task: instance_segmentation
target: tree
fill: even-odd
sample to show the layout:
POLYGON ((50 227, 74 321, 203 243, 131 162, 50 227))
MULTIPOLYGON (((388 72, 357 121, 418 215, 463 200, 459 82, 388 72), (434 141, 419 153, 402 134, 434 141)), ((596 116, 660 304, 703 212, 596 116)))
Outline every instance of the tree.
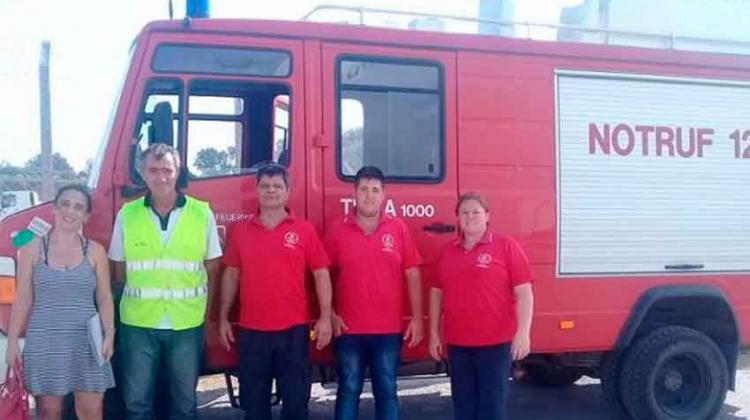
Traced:
POLYGON ((235 166, 235 148, 231 146, 221 151, 211 147, 202 149, 197 153, 193 165, 200 173, 196 175, 202 177, 217 176, 231 174, 235 166))
POLYGON ((27 190, 38 190, 39 184, 39 180, 38 176, 33 176, 27 172, 21 167, 16 166, 4 161, 0 163, 0 191, 27 190))
MULTIPOLYGON (((23 190, 30 190, 39 192, 41 188, 41 155, 36 155, 22 166, 16 166, 4 161, 0 163, 0 191, 23 190)), ((64 185, 74 183, 84 184, 87 180, 87 174, 82 171, 77 173, 64 156, 58 153, 52 154, 53 178, 53 182, 56 189, 64 185)))
POLYGON ((88 179, 91 172, 91 170, 93 166, 93 161, 92 159, 88 159, 85 164, 84 169, 78 172, 77 176, 82 179, 88 179))
POLYGON ((13 165, 6 161, 2 161, 0 164, 0 176, 19 176, 23 174, 23 169, 19 167, 13 165))
MULTIPOLYGON (((58 153, 54 153, 52 156, 52 165, 53 175, 65 179, 75 179, 76 175, 75 171, 66 158, 58 153)), ((24 164, 24 169, 32 173, 41 174, 42 169, 41 166, 41 154, 38 154, 24 164)))

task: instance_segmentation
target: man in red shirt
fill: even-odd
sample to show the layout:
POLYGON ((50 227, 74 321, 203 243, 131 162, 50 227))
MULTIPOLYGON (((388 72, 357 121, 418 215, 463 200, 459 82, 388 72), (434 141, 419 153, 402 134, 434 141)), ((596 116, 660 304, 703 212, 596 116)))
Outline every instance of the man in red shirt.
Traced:
POLYGON ((384 214, 382 210, 385 198, 383 173, 377 167, 367 166, 358 171, 354 181, 356 204, 355 210, 338 221, 328 230, 325 241, 335 272, 335 313, 333 317, 338 388, 335 412, 335 420, 356 420, 358 416, 359 398, 362 390, 365 367, 370 368, 377 420, 395 420, 399 418, 396 373, 399 364, 403 326, 403 284, 405 278, 413 315, 402 338, 412 348, 422 340, 422 314, 420 266, 421 259, 405 225, 401 220, 384 214))
POLYGON ((331 284, 328 270, 329 260, 313 226, 308 222, 294 217, 286 207, 289 194, 288 175, 285 167, 275 164, 267 164, 257 171, 257 196, 259 203, 259 213, 232 226, 228 232, 223 262, 226 267, 223 273, 219 328, 220 338, 227 351, 235 340, 228 317, 239 286, 239 328, 240 402, 248 420, 271 420, 270 404, 272 380, 276 379, 283 406, 281 416, 282 420, 304 420, 308 418, 308 404, 310 393, 310 375, 308 357, 308 307, 306 289, 306 271, 310 270, 314 276, 320 314, 314 328, 318 350, 324 347, 331 341, 331 284))

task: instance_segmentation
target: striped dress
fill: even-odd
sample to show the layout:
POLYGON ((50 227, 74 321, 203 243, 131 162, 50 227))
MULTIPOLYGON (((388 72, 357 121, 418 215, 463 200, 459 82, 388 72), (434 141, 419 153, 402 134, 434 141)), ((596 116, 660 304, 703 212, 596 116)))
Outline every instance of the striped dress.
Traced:
POLYGON ((99 366, 88 336, 87 321, 96 311, 94 299, 96 283, 95 273, 87 255, 88 240, 81 239, 84 259, 72 269, 58 269, 49 266, 47 262, 48 241, 42 240, 42 252, 33 269, 33 305, 28 324, 23 352, 24 371, 27 388, 32 395, 65 395, 71 392, 102 392, 115 385, 110 363, 99 366))

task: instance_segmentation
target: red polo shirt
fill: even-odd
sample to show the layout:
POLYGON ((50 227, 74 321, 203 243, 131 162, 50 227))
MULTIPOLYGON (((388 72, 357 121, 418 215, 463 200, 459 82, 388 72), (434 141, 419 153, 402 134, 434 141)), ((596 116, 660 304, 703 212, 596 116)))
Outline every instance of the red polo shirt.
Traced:
POLYGON ((407 228, 402 220, 386 215, 382 216, 378 225, 374 232, 368 236, 357 224, 355 212, 334 223, 328 231, 324 242, 335 271, 334 290, 334 303, 337 314, 341 316, 349 328, 347 333, 364 334, 380 334, 401 333, 403 320, 404 270, 421 265, 421 259, 407 228))
POLYGON ((240 269, 239 291, 240 313, 239 325, 244 328, 267 331, 277 331, 307 322, 309 318, 306 287, 306 270, 315 271, 328 266, 329 260, 313 226, 309 222, 295 218, 291 215, 271 230, 263 226, 256 215, 229 226, 223 260, 224 265, 240 269))
POLYGON ((497 344, 512 341, 517 328, 514 287, 532 280, 533 276, 523 249, 514 239, 488 233, 470 250, 465 250, 460 239, 446 246, 443 251, 438 266, 438 281, 436 287, 443 290, 443 323, 445 340, 448 344, 468 346, 477 346, 497 344))

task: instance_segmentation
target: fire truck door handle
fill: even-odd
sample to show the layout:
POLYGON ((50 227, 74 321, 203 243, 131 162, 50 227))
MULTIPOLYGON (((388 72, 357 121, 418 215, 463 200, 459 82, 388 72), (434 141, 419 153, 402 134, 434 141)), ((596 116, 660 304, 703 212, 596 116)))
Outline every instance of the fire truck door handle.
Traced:
POLYGON ((328 146, 327 140, 326 136, 322 133, 319 133, 312 136, 312 143, 314 147, 324 148, 328 146))
POLYGON ((675 265, 665 265, 664 268, 670 270, 691 270, 702 269, 705 267, 704 264, 679 264, 675 265))
POLYGON ((439 233, 450 233, 455 232, 456 229, 454 225, 447 224, 439 222, 435 222, 430 224, 423 226, 423 230, 428 232, 439 233))

